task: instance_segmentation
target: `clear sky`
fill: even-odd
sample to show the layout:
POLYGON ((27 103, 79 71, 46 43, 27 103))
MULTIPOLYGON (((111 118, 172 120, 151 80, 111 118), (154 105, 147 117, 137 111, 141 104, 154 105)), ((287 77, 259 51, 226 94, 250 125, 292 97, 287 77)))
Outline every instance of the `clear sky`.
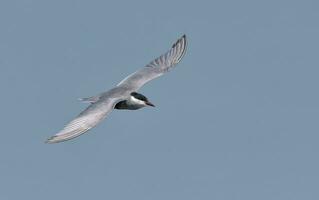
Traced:
POLYGON ((31 199, 36 200, 76 199, 149 200, 197 200, 201 199, 236 200, 318 200, 319 107, 318 80, 319 68, 319 22, 318 1, 273 0, 263 1, 234 0, 200 1, 175 1, 169 0, 151 1, 53 0, 0 0, 0 89, 1 93, 0 186, 0 200, 31 199), (150 99, 157 107, 131 111, 115 111, 100 125, 86 134, 74 140, 59 144, 48 145, 43 142, 61 129, 63 125, 85 108, 85 104, 78 102, 77 98, 90 96, 111 88, 124 78, 167 50, 184 32, 188 37, 188 51, 180 64, 168 74, 147 84, 139 91, 150 99))

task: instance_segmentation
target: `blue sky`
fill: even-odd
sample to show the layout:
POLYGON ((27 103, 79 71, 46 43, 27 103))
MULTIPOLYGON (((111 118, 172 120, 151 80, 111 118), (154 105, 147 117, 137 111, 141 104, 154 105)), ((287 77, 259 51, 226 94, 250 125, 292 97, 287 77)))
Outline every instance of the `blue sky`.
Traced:
POLYGON ((78 1, 2 0, 0 4, 0 88, 2 101, 0 118, 2 122, 0 146, 0 199, 6 200, 25 199, 119 199, 173 199, 270 200, 318 199, 319 164, 318 159, 319 102, 318 87, 319 14, 317 1, 247 1, 145 1, 78 1), (100 125, 86 134, 74 140, 54 145, 44 144, 46 139, 61 129, 63 125, 85 108, 85 104, 78 102, 76 98, 91 96, 111 88, 124 78, 167 50, 183 33, 188 36, 189 48, 182 62, 168 74, 145 85, 140 91, 157 106, 136 111, 115 111, 100 125))

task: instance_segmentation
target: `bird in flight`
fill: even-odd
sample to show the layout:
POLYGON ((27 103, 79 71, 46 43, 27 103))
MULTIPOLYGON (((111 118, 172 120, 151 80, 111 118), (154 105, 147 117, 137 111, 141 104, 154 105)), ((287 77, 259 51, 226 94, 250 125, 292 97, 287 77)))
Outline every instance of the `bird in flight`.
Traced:
POLYGON ((116 86, 108 91, 102 93, 95 96, 80 99, 80 100, 91 104, 75 118, 71 121, 59 132, 48 139, 45 143, 57 143, 72 139, 83 134, 94 127, 99 123, 114 109, 136 110, 148 106, 156 107, 145 96, 137 92, 144 84, 162 75, 171 69, 179 63, 185 54, 187 45, 186 36, 185 34, 172 45, 171 49, 164 54, 154 60, 141 69, 130 75, 123 80, 116 86))

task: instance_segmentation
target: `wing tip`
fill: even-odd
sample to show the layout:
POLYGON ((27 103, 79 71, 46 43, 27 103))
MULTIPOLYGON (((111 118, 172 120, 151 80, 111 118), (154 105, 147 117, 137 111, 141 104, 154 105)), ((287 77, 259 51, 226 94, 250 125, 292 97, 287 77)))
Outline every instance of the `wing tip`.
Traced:
POLYGON ((186 34, 184 34, 172 45, 172 49, 173 48, 179 43, 182 41, 185 41, 186 44, 186 34))
POLYGON ((179 63, 185 54, 187 49, 188 44, 187 43, 186 34, 183 34, 182 37, 181 37, 173 44, 172 48, 175 48, 180 42, 182 46, 182 48, 181 52, 179 56, 175 61, 175 63, 179 63))
POLYGON ((56 135, 55 135, 53 136, 52 136, 45 141, 46 144, 50 144, 62 142, 59 140, 58 140, 56 135))
POLYGON ((49 138, 43 143, 50 144, 54 143, 54 136, 53 136, 49 138))

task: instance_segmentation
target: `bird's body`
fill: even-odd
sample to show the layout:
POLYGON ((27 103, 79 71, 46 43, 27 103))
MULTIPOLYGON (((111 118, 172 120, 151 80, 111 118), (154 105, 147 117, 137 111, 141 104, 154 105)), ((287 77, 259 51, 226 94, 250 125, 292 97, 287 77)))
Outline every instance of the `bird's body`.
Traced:
POLYGON ((175 43, 170 50, 147 65, 145 67, 130 75, 123 80, 115 87, 108 91, 92 97, 80 99, 84 101, 92 104, 83 111, 73 120, 66 125, 65 128, 58 133, 47 140, 47 143, 55 143, 65 141, 79 136, 94 127, 100 122, 114 109, 136 110, 148 106, 155 106, 143 95, 136 92, 143 86, 143 85, 149 81, 162 75, 178 63, 186 52, 186 36, 184 35, 175 43))

